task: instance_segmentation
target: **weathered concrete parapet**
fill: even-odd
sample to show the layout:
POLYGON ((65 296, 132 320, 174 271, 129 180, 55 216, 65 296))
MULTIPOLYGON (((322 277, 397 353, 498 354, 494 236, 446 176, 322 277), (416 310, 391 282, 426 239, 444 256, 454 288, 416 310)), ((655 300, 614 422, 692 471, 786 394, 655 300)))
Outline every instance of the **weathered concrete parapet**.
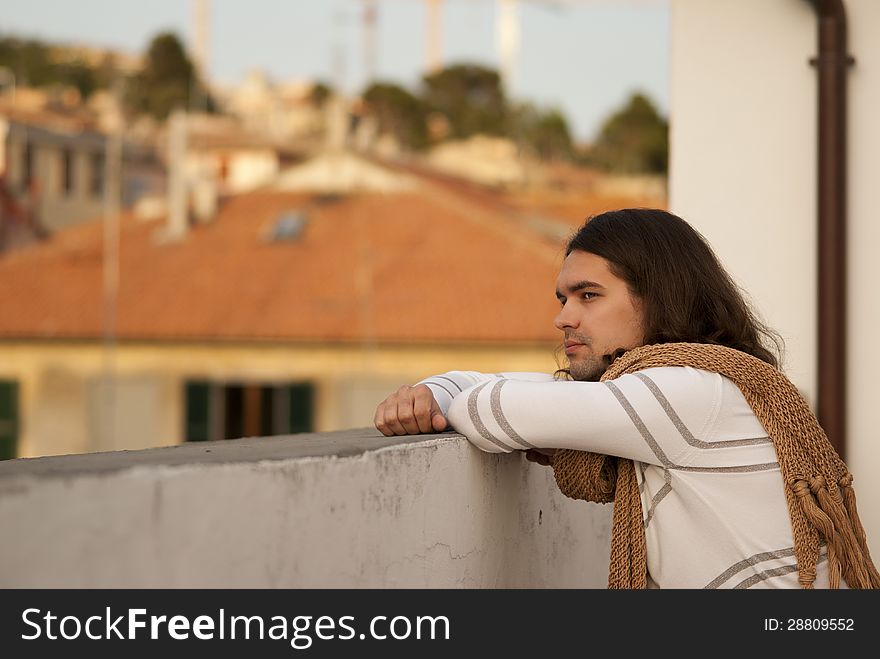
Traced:
POLYGON ((195 443, 165 448, 0 461, 0 587, 232 587, 326 587, 605 588, 610 535, 610 507, 567 499, 557 490, 550 469, 527 462, 521 454, 497 455, 482 453, 456 433, 387 438, 372 429, 195 443))

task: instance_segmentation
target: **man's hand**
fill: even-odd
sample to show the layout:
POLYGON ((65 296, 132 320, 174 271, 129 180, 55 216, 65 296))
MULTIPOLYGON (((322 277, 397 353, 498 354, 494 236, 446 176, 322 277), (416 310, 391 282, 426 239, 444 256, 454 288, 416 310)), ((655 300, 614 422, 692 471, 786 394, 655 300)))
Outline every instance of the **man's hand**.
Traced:
POLYGON ((440 432, 446 429, 447 422, 428 385, 421 384, 414 386, 404 385, 378 405, 374 418, 374 424, 385 436, 440 432))
POLYGON ((525 456, 527 460, 531 461, 544 466, 552 466, 552 459, 557 449, 542 449, 536 448, 534 449, 527 449, 525 452, 525 456))

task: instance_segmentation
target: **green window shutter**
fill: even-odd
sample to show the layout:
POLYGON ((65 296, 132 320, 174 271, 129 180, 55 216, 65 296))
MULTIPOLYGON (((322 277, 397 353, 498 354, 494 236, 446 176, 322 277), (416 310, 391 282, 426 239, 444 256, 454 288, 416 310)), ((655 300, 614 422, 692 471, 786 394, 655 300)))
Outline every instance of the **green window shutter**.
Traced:
POLYGON ((18 421, 18 383, 14 381, 0 381, 0 461, 17 457, 18 421))
POLYGON ((210 437, 210 383, 202 381, 190 381, 185 384, 185 403, 186 407, 185 436, 186 441, 207 441, 210 437))
POLYGON ((288 433, 312 432, 314 427, 313 416, 314 386, 310 383, 303 383, 288 386, 289 402, 289 408, 288 433))

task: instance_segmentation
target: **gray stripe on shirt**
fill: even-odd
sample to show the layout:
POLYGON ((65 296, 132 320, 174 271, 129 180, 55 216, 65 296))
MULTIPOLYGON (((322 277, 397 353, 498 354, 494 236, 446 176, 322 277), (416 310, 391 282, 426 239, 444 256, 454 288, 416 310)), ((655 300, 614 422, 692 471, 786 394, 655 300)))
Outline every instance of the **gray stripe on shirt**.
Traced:
POLYGON ((454 398, 454 394, 450 391, 444 385, 430 379, 422 382, 422 384, 428 384, 439 387, 449 395, 451 399, 454 398))
POLYGON ((790 547, 784 549, 759 553, 748 557, 734 564, 723 572, 710 583, 703 588, 707 589, 715 589, 741 571, 762 562, 770 560, 794 556, 794 548, 790 547))
POLYGON ((753 445, 770 443, 769 437, 728 440, 713 442, 706 442, 695 438, 685 425, 658 385, 648 376, 643 373, 634 373, 635 377, 641 380, 656 398, 684 439, 689 445, 704 449, 711 449, 753 445))
POLYGON ((458 389, 459 393, 463 391, 462 387, 456 382, 447 376, 439 375, 434 377, 445 380, 449 382, 458 389))
MULTIPOLYGON (((795 563, 760 572, 744 580, 735 586, 734 589, 746 589, 751 587, 756 584, 773 577, 780 576, 794 572, 798 570, 797 564, 795 563)), ((820 555, 817 561, 817 565, 822 563, 826 559, 826 555, 820 555)))
POLYGON ((501 448, 506 452, 517 449, 517 447, 509 445, 501 440, 495 438, 482 421, 479 414, 477 403, 479 394, 482 390, 490 382, 485 382, 472 389, 468 397, 468 410, 470 419, 480 436, 501 448))
POLYGON ((694 472, 738 473, 762 471, 778 468, 778 462, 764 463, 737 466, 717 467, 683 466, 673 463, 664 453, 630 402, 619 388, 612 382, 605 382, 606 387, 612 392, 626 412, 648 445, 664 467, 674 470, 694 472))
POLYGON ((671 480, 671 475, 669 470, 664 469, 663 471, 665 483, 657 493, 653 497, 647 514, 644 521, 644 528, 647 529, 660 502, 672 491, 671 480))
POLYGON ((503 386, 507 380, 503 379, 495 383, 490 394, 490 403, 492 412, 497 423, 512 440, 527 448, 535 448, 535 446, 529 443, 520 436, 513 428, 505 417, 501 405, 500 394, 503 386))

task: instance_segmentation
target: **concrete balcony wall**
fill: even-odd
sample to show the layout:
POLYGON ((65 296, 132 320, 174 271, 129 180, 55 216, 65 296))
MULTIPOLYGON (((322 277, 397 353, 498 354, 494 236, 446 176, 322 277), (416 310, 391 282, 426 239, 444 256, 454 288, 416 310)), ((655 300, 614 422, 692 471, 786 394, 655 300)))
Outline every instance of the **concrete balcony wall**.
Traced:
POLYGON ((196 443, 163 448, 0 461, 0 587, 96 587, 412 588, 605 588, 607 576, 611 507, 566 499, 557 489, 550 469, 526 461, 522 454, 483 454, 457 433, 386 438, 370 428, 338 432, 196 443))

